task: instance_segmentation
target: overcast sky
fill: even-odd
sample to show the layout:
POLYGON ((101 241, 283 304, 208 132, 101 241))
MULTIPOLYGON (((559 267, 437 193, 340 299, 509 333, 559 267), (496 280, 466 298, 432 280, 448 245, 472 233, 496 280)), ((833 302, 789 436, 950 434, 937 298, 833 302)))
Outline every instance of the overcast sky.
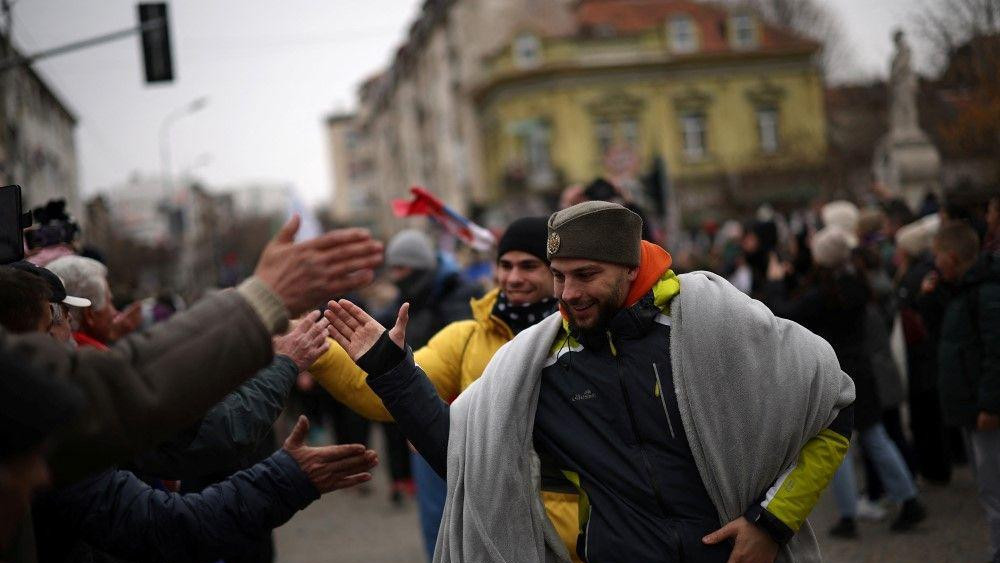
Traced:
MULTIPOLYGON (((241 2, 214 0, 172 1, 170 14, 177 80, 166 86, 144 86, 137 38, 131 38, 42 61, 34 65, 78 117, 77 140, 81 189, 85 196, 124 181, 131 173, 160 174, 159 130, 165 115, 201 96, 210 99, 204 110, 177 121, 170 129, 173 172, 189 170, 213 186, 261 180, 291 183, 310 204, 329 199, 332 183, 322 118, 333 111, 353 108, 357 83, 386 65, 420 6, 420 0, 252 0, 241 2)), ((14 2, 14 37, 23 51, 30 52, 134 25, 135 1, 21 0, 14 2)), ((890 35, 895 26, 909 27, 914 0, 824 0, 836 14, 854 51, 856 65, 851 77, 884 76, 892 50, 890 35)))

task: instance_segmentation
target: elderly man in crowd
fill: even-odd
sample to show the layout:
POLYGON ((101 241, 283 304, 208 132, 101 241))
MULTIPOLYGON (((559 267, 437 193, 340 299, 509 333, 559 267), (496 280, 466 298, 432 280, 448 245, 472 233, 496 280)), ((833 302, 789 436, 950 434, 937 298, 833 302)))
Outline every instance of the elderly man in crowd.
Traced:
POLYGON ((74 255, 59 257, 45 266, 64 281, 69 292, 87 299, 92 303, 90 307, 71 310, 71 323, 74 329, 73 337, 78 345, 106 349, 115 339, 115 320, 118 313, 112 302, 112 295, 107 278, 107 268, 99 262, 90 258, 74 255))

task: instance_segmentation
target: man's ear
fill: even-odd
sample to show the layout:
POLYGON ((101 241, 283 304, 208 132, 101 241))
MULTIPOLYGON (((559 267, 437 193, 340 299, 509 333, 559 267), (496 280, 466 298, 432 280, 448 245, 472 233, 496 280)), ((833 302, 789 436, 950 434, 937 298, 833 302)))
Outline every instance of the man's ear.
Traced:
POLYGON ((92 320, 94 315, 93 309, 90 307, 86 307, 81 310, 81 324, 88 326, 92 324, 92 320))
POLYGON ((638 267, 634 267, 636 268, 629 268, 627 273, 628 277, 628 280, 631 282, 635 281, 638 275, 638 267))

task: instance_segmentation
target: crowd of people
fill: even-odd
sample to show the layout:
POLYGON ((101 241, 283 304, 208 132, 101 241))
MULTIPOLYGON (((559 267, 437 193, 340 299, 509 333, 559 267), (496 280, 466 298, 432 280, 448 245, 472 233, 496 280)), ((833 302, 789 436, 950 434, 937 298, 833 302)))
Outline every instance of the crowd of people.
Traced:
POLYGON ((383 245, 362 228, 334 229, 310 241, 293 242, 299 219, 292 217, 263 251, 252 275, 234 288, 214 292, 189 306, 164 297, 117 311, 106 266, 64 244, 0 269, 0 561, 273 561, 271 532, 324 493, 367 484, 380 457, 367 446, 370 420, 381 425, 395 502, 415 493, 427 558, 443 561, 819 561, 819 547, 807 517, 829 485, 841 519, 825 534, 851 541, 863 536, 862 519, 885 520, 894 533, 917 529, 929 513, 919 491, 926 486, 948 486, 954 465, 971 464, 988 525, 992 561, 1000 558, 1000 196, 978 205, 927 204, 918 212, 891 198, 860 206, 843 199, 784 214, 762 207, 750 221, 709 224, 661 247, 654 226, 617 186, 600 179, 567 192, 552 216, 514 219, 498 237, 489 287, 475 280, 423 230, 403 229, 383 245), (311 446, 310 428, 330 420, 335 445, 311 446), (303 412, 282 442, 274 434, 279 416, 303 412), (365 289, 376 277, 393 290, 386 300, 365 289))

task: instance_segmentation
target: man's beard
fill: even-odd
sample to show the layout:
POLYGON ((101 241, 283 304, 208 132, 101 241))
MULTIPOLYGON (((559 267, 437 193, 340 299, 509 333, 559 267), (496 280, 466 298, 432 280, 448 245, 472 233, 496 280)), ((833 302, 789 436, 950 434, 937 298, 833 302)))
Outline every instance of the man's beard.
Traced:
POLYGON ((570 332, 582 340, 589 340, 602 337, 610 321, 620 309, 625 297, 627 289, 626 279, 622 278, 616 282, 615 286, 606 299, 597 304, 598 311, 594 323, 588 327, 582 327, 577 323, 571 306, 567 302, 560 300, 561 305, 568 315, 570 332))

